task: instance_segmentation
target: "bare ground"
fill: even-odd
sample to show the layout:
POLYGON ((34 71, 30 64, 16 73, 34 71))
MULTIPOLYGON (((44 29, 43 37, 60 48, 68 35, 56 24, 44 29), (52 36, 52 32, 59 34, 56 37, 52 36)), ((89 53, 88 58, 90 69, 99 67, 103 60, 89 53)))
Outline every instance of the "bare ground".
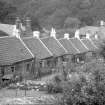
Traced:
MULTIPOLYGON (((16 98, 16 99, 21 98, 22 99, 24 97, 27 97, 25 98, 29 97, 33 97, 35 101, 36 100, 43 99, 44 99, 46 96, 47 100, 51 100, 55 101, 53 100, 57 98, 54 98, 59 96, 59 94, 57 95, 47 94, 46 92, 42 92, 33 90, 30 90, 26 91, 26 96, 25 95, 25 91, 23 90, 16 90, 4 88, 5 89, 1 89, 0 92, 0 104, 4 104, 9 102, 6 101, 16 98)), ((51 74, 53 75, 49 75, 42 78, 36 81, 33 81, 37 83, 50 82, 52 79, 56 74, 51 74)))

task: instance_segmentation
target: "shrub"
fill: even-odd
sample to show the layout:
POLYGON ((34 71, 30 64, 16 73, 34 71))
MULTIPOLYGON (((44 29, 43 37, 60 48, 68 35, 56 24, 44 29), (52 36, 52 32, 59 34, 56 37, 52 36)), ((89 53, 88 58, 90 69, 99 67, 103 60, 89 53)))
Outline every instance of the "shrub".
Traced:
POLYGON ((72 73, 71 77, 69 81, 64 81, 63 86, 62 84, 63 88, 63 98, 62 103, 66 103, 68 105, 96 105, 94 104, 100 105, 104 105, 105 103, 105 74, 105 66, 103 62, 98 61, 94 60, 95 61, 90 62, 87 64, 85 64, 76 68, 77 67, 73 68, 77 70, 76 71, 72 73), (77 75, 75 78, 75 73, 77 75), (76 77, 77 77, 79 78, 76 79, 76 77))
POLYGON ((48 83, 47 86, 47 92, 50 93, 61 93, 62 92, 61 79, 59 75, 56 75, 52 80, 52 82, 48 83))
POLYGON ((53 91, 54 85, 52 83, 48 83, 50 84, 47 84, 47 92, 49 93, 53 93, 53 91))
POLYGON ((57 74, 54 78, 55 83, 59 83, 58 84, 62 81, 61 80, 59 76, 57 74))
MULTIPOLYGON (((103 62, 99 60, 94 59, 86 64, 75 66, 72 68, 71 68, 73 71, 70 70, 69 73, 71 74, 70 78, 66 80, 62 79, 58 75, 53 78, 52 83, 51 81, 48 85, 48 90, 46 90, 50 93, 59 93, 57 92, 63 93, 63 98, 60 103, 60 104, 65 105, 63 104, 72 105, 104 105, 105 103, 105 71, 105 66, 104 62, 103 62)), ((63 75, 65 74, 61 74, 63 75)), ((60 76, 62 77, 64 76, 60 76)))
POLYGON ((47 92, 50 93, 62 93, 62 89, 63 90, 61 86, 52 84, 51 83, 47 85, 47 92))

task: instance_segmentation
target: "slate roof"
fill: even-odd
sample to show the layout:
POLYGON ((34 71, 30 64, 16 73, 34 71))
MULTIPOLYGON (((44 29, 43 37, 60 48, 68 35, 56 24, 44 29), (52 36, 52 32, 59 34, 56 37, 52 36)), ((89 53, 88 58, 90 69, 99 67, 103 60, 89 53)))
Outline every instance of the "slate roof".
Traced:
POLYGON ((97 48, 99 48, 101 43, 100 40, 91 38, 92 42, 94 43, 97 48))
POLYGON ((58 40, 60 41, 59 42, 65 47, 68 52, 68 54, 75 54, 79 53, 78 49, 71 43, 69 39, 63 38, 58 40))
POLYGON ((86 38, 85 38, 81 40, 87 47, 89 50, 90 51, 96 51, 96 49, 99 49, 97 47, 91 39, 90 40, 86 38))
POLYGON ((9 35, 8 34, 2 31, 0 31, 0 37, 4 37, 9 35))
POLYGON ((48 58, 52 56, 52 54, 49 50, 43 43, 41 40, 35 37, 26 37, 28 38, 23 38, 23 40, 24 42, 34 55, 36 57, 39 59, 43 59, 48 58))
POLYGON ((28 50, 20 40, 15 37, 1 37, 0 40, 0 65, 10 65, 14 63, 26 60, 33 58, 33 57, 28 50))
POLYGON ((58 40, 53 37, 47 37, 45 38, 41 38, 42 41, 53 54, 53 56, 61 56, 66 54, 66 51, 64 50, 66 50, 61 44, 58 40))
POLYGON ((81 53, 88 52, 90 50, 85 46, 87 45, 83 45, 85 44, 80 40, 77 38, 70 38, 69 40, 71 41, 80 52, 81 53))

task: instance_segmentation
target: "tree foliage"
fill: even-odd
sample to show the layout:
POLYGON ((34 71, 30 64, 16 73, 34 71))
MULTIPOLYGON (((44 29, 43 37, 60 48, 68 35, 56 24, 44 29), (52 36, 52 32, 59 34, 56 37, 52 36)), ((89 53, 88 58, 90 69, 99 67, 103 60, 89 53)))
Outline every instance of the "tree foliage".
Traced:
POLYGON ((68 105, 96 105, 94 104, 100 105, 104 105, 105 103, 104 99, 105 97, 105 68, 104 62, 98 61, 99 60, 94 60, 94 61, 87 63, 89 64, 84 64, 83 66, 77 67, 75 68, 74 66, 75 71, 73 72, 71 72, 71 76, 69 80, 63 85, 61 86, 65 86, 63 88, 63 92, 64 96, 63 100, 66 100, 62 102, 66 103, 68 105))
POLYGON ((67 17, 65 20, 64 24, 64 28, 78 28, 79 27, 81 23, 79 19, 77 18, 67 17))
POLYGON ((7 2, 0 1, 0 20, 1 22, 5 22, 5 18, 9 16, 7 15, 9 15, 15 12, 16 11, 16 7, 11 5, 12 4, 5 3, 7 2))
MULTIPOLYGON (((94 21, 102 19, 104 20, 105 18, 104 12, 105 4, 104 0, 0 0, 0 21, 3 22, 4 22, 4 19, 7 23, 11 23, 12 22, 14 17, 17 16, 24 17, 28 15, 29 16, 33 18, 33 17, 36 19, 32 19, 32 23, 37 24, 35 23, 39 24, 38 26, 44 27, 50 25, 48 26, 53 26, 57 28, 63 28, 64 24, 64 23, 68 18, 69 17, 74 17, 79 18, 82 24, 80 25, 91 25, 95 22, 94 21)), ((32 25, 35 26, 37 25, 32 25)))

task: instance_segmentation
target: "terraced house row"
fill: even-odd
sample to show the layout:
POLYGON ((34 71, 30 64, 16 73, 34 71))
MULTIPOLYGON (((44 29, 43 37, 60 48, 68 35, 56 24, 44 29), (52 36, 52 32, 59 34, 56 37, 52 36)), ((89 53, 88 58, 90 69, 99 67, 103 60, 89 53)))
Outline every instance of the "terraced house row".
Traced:
POLYGON ((69 34, 65 34, 63 38, 58 39, 56 38, 56 34, 54 30, 51 31, 50 36, 46 37, 40 38, 40 33, 36 31, 33 32, 31 29, 31 24, 29 19, 27 18, 23 27, 21 21, 19 18, 16 20, 16 24, 14 25, 9 26, 5 24, 1 24, 0 33, 3 34, 8 34, 8 36, 2 37, 0 37, 0 75, 1 79, 5 77, 5 75, 21 75, 24 77, 30 78, 31 77, 35 77, 38 71, 39 73, 39 71, 43 72, 47 70, 48 72, 54 69, 60 71, 64 65, 68 62, 84 63, 88 57, 94 57, 96 54, 96 50, 98 50, 98 47, 96 43, 98 43, 98 40, 87 38, 81 39, 77 37, 69 38, 69 34))

